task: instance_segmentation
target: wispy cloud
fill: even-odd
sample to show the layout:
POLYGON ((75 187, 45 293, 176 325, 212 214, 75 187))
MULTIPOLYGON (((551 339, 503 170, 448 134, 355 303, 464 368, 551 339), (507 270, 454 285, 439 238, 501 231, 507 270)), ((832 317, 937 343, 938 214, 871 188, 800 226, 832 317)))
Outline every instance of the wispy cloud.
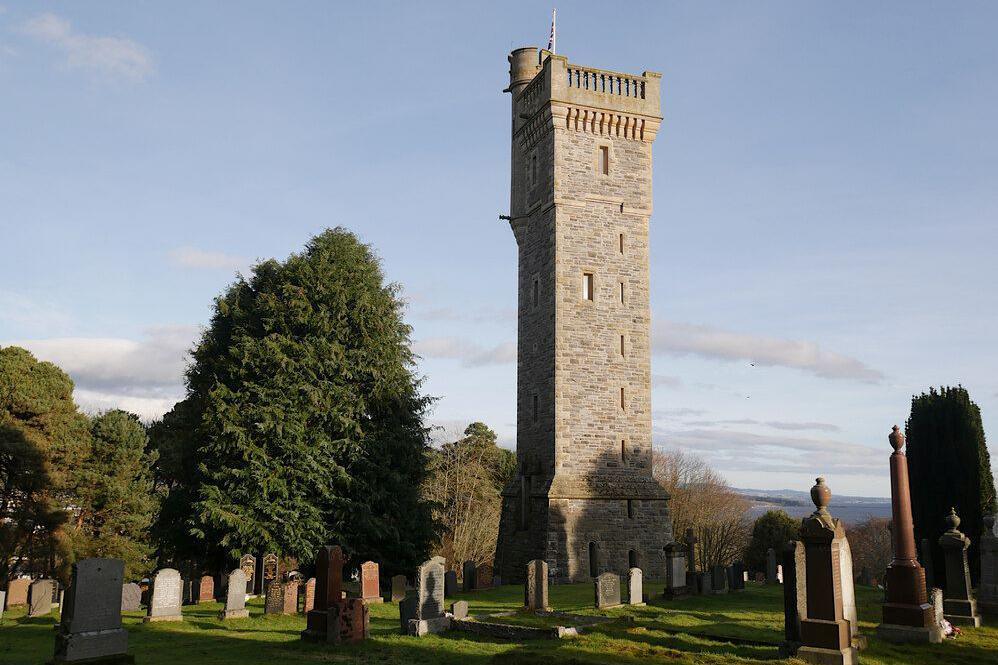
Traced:
POLYGON ((475 367, 513 363, 516 359, 516 345, 509 341, 489 348, 467 340, 455 337, 431 337, 414 342, 412 346, 415 353, 424 358, 447 359, 459 360, 464 367, 475 367))
POLYGON ((693 355, 715 359, 750 362, 763 366, 778 366, 796 369, 829 379, 847 379, 873 383, 880 382, 884 377, 881 372, 868 366, 860 360, 821 349, 816 343, 737 333, 717 329, 706 326, 667 321, 656 321, 652 335, 653 352, 677 355, 693 355))
POLYGON ((834 432, 841 431, 840 427, 834 424, 817 422, 768 421, 762 421, 748 418, 738 419, 708 420, 686 421, 685 425, 692 427, 708 427, 730 425, 758 425, 786 431, 817 431, 834 432))
POLYGON ((185 267, 207 269, 245 270, 250 266, 251 260, 244 257, 218 252, 203 250, 188 246, 171 249, 168 253, 168 257, 173 263, 185 267))
POLYGON ((413 309, 413 318, 428 321, 459 321, 475 323, 507 323, 516 321, 517 315, 515 308, 467 308, 435 307, 431 308, 417 307, 413 309))
POLYGON ((27 330, 47 334, 56 334, 72 322, 72 317, 55 304, 44 302, 20 293, 0 290, 0 321, 10 325, 22 331, 27 330))
POLYGON ((705 429, 664 430, 656 428, 655 442, 657 446, 687 450, 706 457, 714 467, 721 471, 795 473, 809 478, 824 474, 844 474, 882 478, 886 472, 887 458, 880 449, 828 439, 800 438, 781 435, 765 435, 740 431, 705 429))
POLYGON ((682 380, 678 377, 658 374, 652 374, 652 388, 664 387, 675 388, 682 386, 683 384, 682 380))
POLYGON ((155 68, 151 54, 144 46, 127 37, 88 35, 75 31, 69 20, 51 13, 43 13, 27 21, 22 28, 23 32, 33 38, 58 48, 65 55, 65 66, 71 69, 84 70, 110 77, 138 81, 144 80, 152 74, 155 68))
POLYGON ((76 385, 75 398, 84 409, 126 408, 147 419, 160 416, 183 395, 183 376, 189 351, 199 331, 193 326, 164 326, 150 329, 141 339, 113 338, 88 338, 72 337, 4 342, 3 346, 12 345, 24 347, 41 360, 52 362, 68 373, 76 385))

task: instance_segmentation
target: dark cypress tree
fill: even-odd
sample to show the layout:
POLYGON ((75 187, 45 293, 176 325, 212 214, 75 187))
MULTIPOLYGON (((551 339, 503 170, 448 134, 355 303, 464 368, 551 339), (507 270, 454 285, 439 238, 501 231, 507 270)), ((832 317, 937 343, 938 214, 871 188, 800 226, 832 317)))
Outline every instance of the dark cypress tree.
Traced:
POLYGON ((979 572, 979 542, 983 515, 995 511, 995 489, 980 411, 962 386, 930 390, 912 398, 911 414, 906 424, 907 452, 911 485, 911 497, 916 539, 919 545, 924 537, 931 542, 933 566, 937 585, 941 585, 945 579, 942 551, 937 542, 945 527, 943 520, 952 505, 961 518, 961 530, 971 538, 972 544, 968 553, 973 579, 977 579, 979 572))
POLYGON ((195 410, 198 484, 191 517, 192 533, 220 557, 233 557, 244 551, 274 551, 310 562, 317 547, 333 541, 342 545, 354 561, 377 560, 387 573, 410 569, 425 558, 437 531, 429 508, 419 494, 426 471, 429 436, 423 421, 430 399, 420 394, 409 340, 410 328, 402 319, 397 286, 384 284, 381 268, 371 249, 345 230, 334 228, 312 239, 303 253, 258 264, 249 280, 241 278, 216 300, 213 320, 195 349, 188 375, 188 402, 195 410))

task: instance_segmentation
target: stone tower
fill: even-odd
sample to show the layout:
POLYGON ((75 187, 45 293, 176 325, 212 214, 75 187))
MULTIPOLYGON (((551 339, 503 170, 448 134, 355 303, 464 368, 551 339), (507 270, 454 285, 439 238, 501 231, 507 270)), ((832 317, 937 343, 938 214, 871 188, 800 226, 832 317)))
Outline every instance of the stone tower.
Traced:
POLYGON ((581 581, 606 570, 625 575, 630 567, 641 567, 649 578, 666 577, 665 546, 673 541, 667 495, 651 476, 650 331, 648 226, 652 208, 652 145, 660 124, 660 74, 629 75, 570 64, 566 57, 523 47, 509 55, 512 107, 511 205, 509 219, 518 247, 517 477, 505 488, 496 559, 499 575, 507 582, 522 581, 528 560, 544 559, 556 581, 581 581))

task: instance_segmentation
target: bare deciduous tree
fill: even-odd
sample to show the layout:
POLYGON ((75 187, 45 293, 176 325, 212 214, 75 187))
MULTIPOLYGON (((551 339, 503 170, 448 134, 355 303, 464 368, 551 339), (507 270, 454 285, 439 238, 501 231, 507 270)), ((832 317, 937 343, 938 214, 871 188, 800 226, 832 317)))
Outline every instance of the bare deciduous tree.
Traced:
POLYGON ((872 576, 882 582, 886 569, 893 557, 890 526, 892 522, 885 518, 870 517, 863 522, 847 528, 847 535, 853 559, 853 570, 857 576, 865 567, 872 576))
POLYGON ((674 533, 677 540, 684 540, 687 528, 692 528, 698 540, 696 560, 698 569, 705 570, 714 565, 726 565, 739 558, 748 540, 750 524, 748 517, 749 502, 730 488, 724 478, 707 464, 703 458, 686 452, 671 450, 654 450, 653 455, 653 475, 671 496, 670 506, 674 533))

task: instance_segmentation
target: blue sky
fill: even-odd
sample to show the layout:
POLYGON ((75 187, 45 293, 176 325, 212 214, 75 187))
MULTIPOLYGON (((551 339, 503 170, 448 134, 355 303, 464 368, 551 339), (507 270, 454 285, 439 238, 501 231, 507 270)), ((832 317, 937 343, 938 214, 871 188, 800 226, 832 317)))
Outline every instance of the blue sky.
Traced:
MULTIPOLYGON (((403 285, 427 391, 440 398, 432 417, 446 435, 477 419, 489 423, 511 447, 515 440, 515 241, 499 215, 508 209, 509 121, 506 54, 514 47, 546 43, 551 5, 538 3, 292 3, 0 2, 0 344, 19 343, 66 368, 77 382, 77 401, 88 410, 120 406, 154 418, 180 397, 184 352, 209 317, 212 298, 257 258, 284 257, 327 226, 346 225, 377 249, 389 278, 403 285)), ((981 407, 989 436, 998 422, 998 263, 998 132, 998 7, 991 3, 825 3, 796 1, 747 3, 559 3, 559 51, 576 63, 621 71, 662 71, 665 120, 655 146, 655 212, 651 225, 655 444, 703 454, 736 486, 807 489, 819 473, 840 493, 886 495, 889 426, 904 421, 912 394, 938 384, 964 384, 981 407)))

